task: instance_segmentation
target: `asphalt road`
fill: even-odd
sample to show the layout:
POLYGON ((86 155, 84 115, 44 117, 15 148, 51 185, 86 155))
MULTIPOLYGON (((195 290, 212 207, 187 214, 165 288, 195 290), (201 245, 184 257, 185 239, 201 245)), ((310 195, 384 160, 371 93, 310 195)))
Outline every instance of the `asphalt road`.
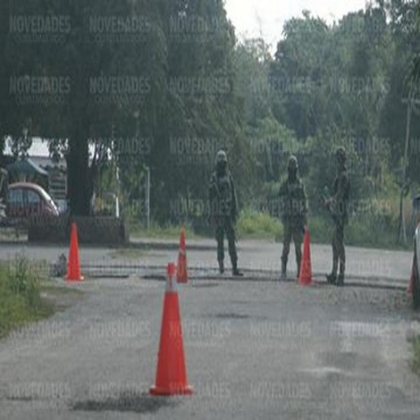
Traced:
MULTIPOLYGON (((347 268, 346 273, 349 278, 376 279, 387 280, 407 284, 411 274, 412 252, 393 251, 346 247, 347 268)), ((178 252, 176 242, 171 242, 173 249, 133 248, 127 253, 113 249, 80 246, 80 259, 82 267, 118 267, 117 272, 139 273, 144 271, 129 268, 135 266, 156 266, 164 268, 168 262, 177 260, 178 252)), ((282 245, 271 241, 257 241, 247 240, 238 243, 239 267, 249 270, 269 272, 276 276, 280 273, 280 257, 282 245)), ((42 246, 7 243, 0 243, 0 260, 12 259, 16 255, 25 255, 31 259, 40 261, 43 267, 56 260, 61 253, 68 254, 68 246, 42 246)), ((215 241, 207 240, 191 241, 187 240, 187 258, 189 267, 204 272, 217 273, 217 267, 215 241), (200 245, 203 249, 197 249, 200 245)), ((326 273, 330 272, 332 255, 331 247, 327 245, 311 244, 311 262, 314 275, 324 280, 326 273)), ((288 274, 292 279, 296 274, 296 266, 293 246, 291 246, 288 268, 288 274)), ((230 260, 226 249, 226 269, 230 271, 230 260)), ((159 240, 160 248, 165 243, 159 240)))
POLYGON ((301 288, 294 283, 217 281, 203 281, 181 286, 179 294, 188 380, 196 392, 191 396, 167 398, 149 396, 148 391, 155 379, 164 286, 164 282, 145 280, 135 276, 129 279, 97 279, 70 286, 86 291, 84 298, 68 310, 0 342, 0 417, 6 419, 166 419, 417 419, 420 408, 420 380, 409 371, 410 346, 406 338, 420 328, 402 292, 320 286, 301 288))
MULTIPOLYGON (((164 282, 142 278, 148 269, 135 270, 130 278, 91 278, 79 284, 61 284, 83 290, 84 296, 67 310, 56 314, 50 319, 14 333, 9 339, 0 341, 0 419, 199 419, 417 419, 420 411, 420 380, 409 369, 411 346, 407 339, 420 330, 419 315, 412 313, 410 302, 404 291, 351 287, 338 288, 319 283, 307 288, 300 288, 296 282, 257 281, 249 273, 244 281, 230 281, 228 277, 215 280, 215 251, 198 251, 187 243, 188 265, 201 271, 200 280, 181 286, 179 292, 188 378, 195 391, 191 397, 151 398, 147 392, 155 379, 164 290, 164 282)), ((409 281, 412 254, 347 248, 349 276, 366 276, 366 282, 374 283, 380 277, 402 285, 409 281)), ((155 266, 162 275, 166 262, 177 260, 177 250, 121 251, 80 247, 82 265, 134 265, 155 266)), ((278 270, 281 244, 245 241, 240 246, 240 265, 251 270, 278 270)), ((0 247, 1 260, 22 252, 32 259, 51 261, 67 248, 13 246, 0 247)), ((311 249, 313 272, 328 271, 331 256, 329 247, 313 245, 311 249)), ((293 278, 294 263, 291 257, 290 272, 293 278)))

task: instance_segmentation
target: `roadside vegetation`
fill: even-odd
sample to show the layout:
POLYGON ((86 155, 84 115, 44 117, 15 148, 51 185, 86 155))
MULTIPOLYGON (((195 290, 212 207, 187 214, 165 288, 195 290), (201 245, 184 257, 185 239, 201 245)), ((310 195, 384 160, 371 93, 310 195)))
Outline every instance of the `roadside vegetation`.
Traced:
MULTIPOLYGON (((179 239, 181 225, 172 225, 168 224, 164 225, 160 225, 156 223, 151 224, 148 230, 144 225, 135 222, 130 224, 130 236, 141 239, 143 238, 152 239, 179 239)), ((191 239, 198 238, 206 235, 200 235, 196 234, 189 224, 185 224, 184 227, 186 236, 191 239)))
MULTIPOLYGON (((385 213, 381 209, 373 210, 371 214, 366 215, 362 218, 357 214, 350 218, 346 231, 346 245, 380 249, 412 250, 411 234, 413 229, 407 229, 407 245, 397 244, 397 229, 398 217, 397 213, 385 213)), ((283 226, 279 217, 271 215, 267 212, 260 212, 248 208, 242 211, 237 222, 237 233, 238 239, 258 239, 273 240, 277 242, 283 242, 283 226)), ((175 240, 179 239, 181 225, 161 225, 154 223, 147 229, 139 223, 130 223, 130 236, 134 238, 163 239, 175 240)), ((311 243, 324 244, 330 244, 331 240, 333 225, 327 214, 319 214, 309 218, 309 228, 311 243)), ((189 222, 184 225, 187 239, 214 238, 213 229, 205 221, 202 226, 197 222, 195 226, 189 222)), ((407 213, 406 219, 410 224, 411 214, 407 213)))
MULTIPOLYGON (((56 304, 57 300, 57 296, 67 293, 68 288, 62 288, 50 284, 25 256, 18 256, 14 259, 0 264, 0 338, 6 337, 12 330, 23 327, 29 323, 39 321, 45 318, 52 316, 56 310, 62 309, 61 305, 56 304), (49 295, 48 300, 43 296, 47 294, 49 295)), ((77 293, 72 290, 71 293, 77 293)))
MULTIPOLYGON (((175 2, 168 0, 147 3, 136 1, 113 3, 93 0, 88 3, 48 2, 50 14, 69 17, 73 27, 66 36, 66 48, 52 51, 45 43, 35 51, 31 43, 21 43, 16 55, 16 34, 0 33, 0 48, 5 54, 0 79, 23 83, 22 56, 28 68, 42 69, 42 76, 54 80, 57 74, 67 74, 72 84, 71 94, 64 95, 60 104, 45 109, 32 103, 22 108, 7 83, 0 84, 0 141, 0 147, 4 147, 7 138, 16 157, 25 156, 35 135, 47 139, 53 158, 67 158, 69 205, 75 215, 88 216, 93 196, 101 209, 113 194, 118 195, 122 215, 132 222, 132 235, 155 238, 178 237, 180 223, 186 223, 188 237, 201 236, 213 237, 212 229, 207 226, 207 187, 218 149, 226 149, 242 212, 237 225, 238 237, 280 237, 282 228, 276 213, 275 196, 285 176, 288 157, 293 153, 298 158, 300 175, 304 181, 313 216, 310 222, 312 237, 315 242, 329 242, 328 218, 319 204, 319 197, 326 187, 331 191, 335 176, 334 150, 339 145, 347 149, 353 217, 347 231, 347 243, 353 245, 395 248, 400 216, 400 197, 404 197, 408 244, 413 233, 411 199, 420 194, 420 119, 408 113, 406 98, 419 99, 420 62, 418 29, 420 24, 420 9, 417 1, 374 1, 357 11, 348 13, 332 25, 307 11, 284 22, 274 52, 262 38, 239 39, 222 3, 209 0, 175 2), (88 26, 99 16, 135 18, 140 14, 149 23, 141 43, 96 42, 97 33, 88 26), (117 82, 128 86, 132 76, 148 82, 134 104, 123 100, 95 101, 98 85, 115 79, 115 68, 119 69, 117 82), (193 39, 187 29, 197 18, 205 31, 193 39), (152 224, 149 230, 139 227, 147 214, 152 224), (79 63, 86 63, 85 72, 80 72, 79 63)), ((34 0, 26 3, 3 2, 0 15, 1 27, 8 27, 10 17, 45 15, 45 1, 34 0)))

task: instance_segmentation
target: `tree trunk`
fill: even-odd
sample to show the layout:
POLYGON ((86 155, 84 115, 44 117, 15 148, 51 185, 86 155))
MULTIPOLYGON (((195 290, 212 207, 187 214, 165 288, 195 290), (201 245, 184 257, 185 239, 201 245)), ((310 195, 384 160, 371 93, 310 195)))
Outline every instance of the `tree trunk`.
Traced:
POLYGON ((89 169, 88 140, 88 134, 82 124, 73 130, 73 135, 70 139, 69 144, 69 153, 67 158, 68 182, 68 193, 71 215, 76 216, 88 216, 90 213, 90 184, 89 169))

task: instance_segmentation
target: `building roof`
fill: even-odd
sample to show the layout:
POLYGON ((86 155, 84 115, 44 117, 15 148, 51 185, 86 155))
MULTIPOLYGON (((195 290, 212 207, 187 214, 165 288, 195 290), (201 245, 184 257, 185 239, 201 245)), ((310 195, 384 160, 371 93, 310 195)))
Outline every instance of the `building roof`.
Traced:
POLYGON ((35 174, 44 176, 48 176, 48 173, 34 162, 31 158, 26 158, 24 159, 18 159, 13 163, 8 165, 6 168, 9 173, 31 174, 35 174))
MULTIPOLYGON (((50 153, 49 152, 48 142, 45 140, 38 137, 34 137, 32 141, 32 144, 28 151, 29 156, 36 156, 45 157, 49 158, 50 153)), ((4 154, 7 155, 12 155, 12 150, 10 144, 10 138, 8 138, 5 143, 4 154)))
POLYGON ((66 161, 65 159, 61 159, 58 164, 58 165, 53 162, 50 157, 38 156, 31 156, 32 161, 42 168, 47 169, 53 167, 57 167, 57 166, 61 169, 66 169, 66 161))
MULTIPOLYGON (((28 155, 34 163, 42 168, 54 167, 58 166, 63 169, 66 169, 66 159, 60 159, 57 166, 57 164, 53 162, 50 156, 48 140, 38 137, 34 137, 32 140, 32 144, 28 151, 28 155)), ((12 151, 10 143, 10 138, 7 138, 5 144, 4 151, 4 155, 8 156, 12 156, 12 151)), ((92 158, 94 151, 94 146, 89 144, 89 149, 90 159, 92 158)))

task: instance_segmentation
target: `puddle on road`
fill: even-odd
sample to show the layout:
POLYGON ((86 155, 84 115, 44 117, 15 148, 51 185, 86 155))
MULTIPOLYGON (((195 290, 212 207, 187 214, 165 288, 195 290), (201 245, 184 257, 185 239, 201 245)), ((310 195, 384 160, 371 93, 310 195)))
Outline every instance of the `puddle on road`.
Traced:
POLYGON ((79 401, 73 404, 72 410, 77 411, 93 411, 97 412, 104 411, 132 412, 139 413, 153 413, 164 407, 174 406, 175 402, 168 397, 153 397, 148 394, 142 394, 138 395, 131 393, 125 393, 127 394, 122 394, 117 398, 109 398, 105 400, 93 400, 79 401))

